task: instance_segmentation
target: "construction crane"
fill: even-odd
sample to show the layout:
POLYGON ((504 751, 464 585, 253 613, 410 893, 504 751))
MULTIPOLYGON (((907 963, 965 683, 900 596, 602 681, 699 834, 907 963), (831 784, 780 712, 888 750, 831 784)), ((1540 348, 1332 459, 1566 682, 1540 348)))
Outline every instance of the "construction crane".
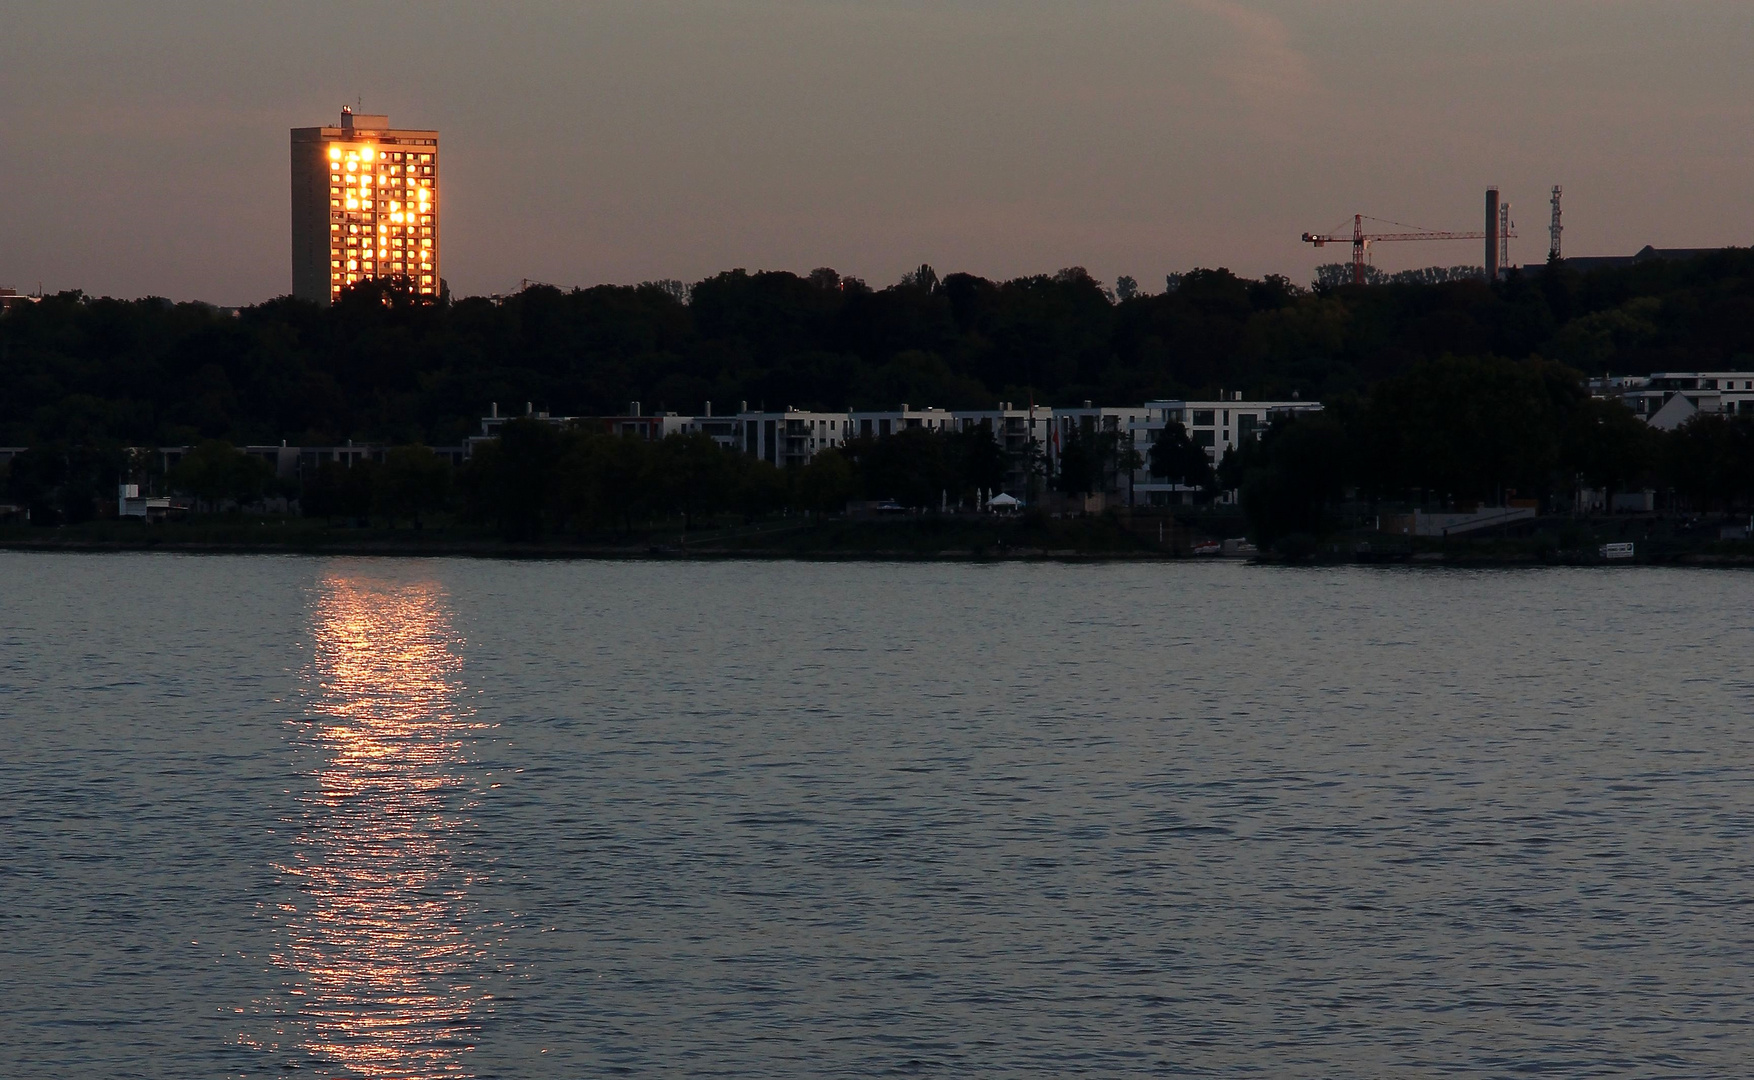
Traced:
MULTIPOLYGON (((1384 242, 1458 240, 1499 240, 1496 229, 1492 233, 1482 230, 1458 231, 1417 231, 1374 233, 1366 233, 1362 225, 1367 216, 1355 214, 1353 236, 1306 233, 1302 234, 1302 240, 1319 248, 1331 243, 1345 243, 1349 239, 1352 246, 1352 260, 1353 280, 1354 284, 1365 284, 1366 250, 1372 244, 1384 242)), ((1391 225, 1402 224, 1382 219, 1368 218, 1391 225)), ((1516 234, 1512 231, 1505 231, 1504 237, 1514 238, 1516 234)))

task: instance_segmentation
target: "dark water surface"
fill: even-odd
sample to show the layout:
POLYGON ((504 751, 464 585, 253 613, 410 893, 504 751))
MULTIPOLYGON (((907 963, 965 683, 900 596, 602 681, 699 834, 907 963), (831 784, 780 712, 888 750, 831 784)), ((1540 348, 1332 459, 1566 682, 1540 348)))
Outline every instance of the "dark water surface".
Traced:
POLYGON ((456 1077, 1010 1075, 1382 1076, 1748 1076, 1754 1056, 1754 575, 1636 569, 1509 572, 1287 571, 1231 565, 1061 566, 530 563, 0 554, 0 1077, 456 1077))

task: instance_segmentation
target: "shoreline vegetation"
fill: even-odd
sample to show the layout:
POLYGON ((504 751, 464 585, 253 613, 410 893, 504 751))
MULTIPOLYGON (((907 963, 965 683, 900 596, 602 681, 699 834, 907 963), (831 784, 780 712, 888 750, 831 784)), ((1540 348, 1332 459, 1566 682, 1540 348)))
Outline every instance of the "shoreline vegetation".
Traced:
POLYGON ((1485 538, 1412 538, 1362 531, 1262 553, 1241 541, 1240 517, 1208 518, 1195 528, 1164 515, 1108 515, 1059 519, 1036 515, 927 515, 892 521, 858 521, 839 518, 783 519, 747 524, 658 527, 634 532, 510 541, 490 530, 448 523, 422 529, 331 525, 296 517, 216 517, 150 524, 112 519, 50 529, 0 525, 0 550, 67 553, 292 554, 337 556, 592 560, 742 560, 966 562, 1161 562, 1239 561, 1292 566, 1383 565, 1483 567, 1636 565, 1754 567, 1754 541, 1719 539, 1716 527, 1688 519, 1633 518, 1543 519, 1521 523, 1516 533, 1485 538), (1238 525, 1238 537, 1211 554, 1195 552, 1213 525, 1238 525), (1633 543, 1631 558, 1604 558, 1602 544, 1633 543))
POLYGON ((1606 544, 1633 544, 1633 561, 1744 561, 1754 505, 1754 399, 1701 397, 1690 420, 1654 425, 1612 394, 1613 377, 1680 372, 1748 375, 1740 390, 1754 392, 1754 249, 1727 249, 1694 258, 1580 272, 1559 262, 1493 280, 1451 273, 1372 286, 1243 279, 1222 268, 1168 276, 1160 293, 1123 278, 1112 291, 1079 269, 1000 282, 923 268, 882 290, 832 272, 727 272, 691 285, 665 282, 428 302, 367 282, 327 309, 282 298, 239 310, 62 293, 9 311, 0 328, 0 545, 54 549, 445 551, 590 557, 970 558, 1172 559, 1243 540, 1281 562, 1593 562, 1606 544), (704 429, 647 439, 614 419, 644 403, 711 417, 713 400, 771 410, 888 407, 903 401, 976 411, 1011 403, 1202 401, 1297 401, 1322 407, 1271 418, 1216 455, 1214 409, 1154 428, 1086 409, 1043 440, 994 425, 873 431, 780 457, 704 429), (1502 507, 1534 520, 1475 539, 1398 536, 1394 515, 1477 512, 1502 507), (998 491, 1029 507, 1018 519, 976 513, 998 491), (525 414, 488 431, 481 410, 523 401, 525 414), (112 519, 139 509, 176 519, 149 525, 112 519))

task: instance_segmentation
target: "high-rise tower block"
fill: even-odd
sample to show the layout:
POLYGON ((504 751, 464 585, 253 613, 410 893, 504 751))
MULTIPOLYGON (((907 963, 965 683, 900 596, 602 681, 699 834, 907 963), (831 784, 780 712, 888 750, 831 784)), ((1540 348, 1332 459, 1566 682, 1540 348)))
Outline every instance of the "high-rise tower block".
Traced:
POLYGON ((360 114, 344 108, 338 126, 291 129, 293 295, 324 304, 332 303, 347 286, 368 280, 388 278, 420 296, 438 297, 441 288, 437 130, 391 129, 387 116, 360 114))

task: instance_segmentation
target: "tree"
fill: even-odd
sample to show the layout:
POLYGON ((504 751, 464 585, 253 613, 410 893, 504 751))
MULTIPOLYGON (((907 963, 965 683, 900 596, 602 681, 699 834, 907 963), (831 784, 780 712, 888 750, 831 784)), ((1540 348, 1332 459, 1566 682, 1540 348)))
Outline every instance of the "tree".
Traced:
POLYGON ((951 435, 952 446, 951 453, 954 460, 957 479, 955 488, 958 498, 983 492, 998 493, 1004 485, 1011 465, 1005 451, 991 425, 984 423, 951 435))
POLYGON ((775 464, 737 453, 733 458, 731 489, 734 504, 748 522, 763 515, 776 512, 786 504, 787 478, 775 464))
POLYGON ((470 517, 492 523, 506 540, 534 540, 541 536, 549 522, 555 477, 562 451, 562 436, 552 425, 536 420, 516 419, 502 425, 498 439, 478 445, 464 473, 465 507, 470 517))
POLYGON ((1610 500, 1615 491, 1624 490, 1649 472, 1657 462, 1657 433, 1621 403, 1597 398, 1586 398, 1578 402, 1570 417, 1564 436, 1562 458, 1568 474, 1581 478, 1589 486, 1603 490, 1610 500))
POLYGON ((367 522, 377 499, 377 465, 367 460, 350 465, 331 461, 323 463, 303 481, 300 497, 300 512, 307 517, 320 517, 329 520, 339 517, 353 520, 363 525, 367 522))
POLYGON ((93 519, 104 499, 114 498, 116 480, 120 474, 120 454, 116 450, 56 443, 28 449, 13 458, 5 477, 5 490, 10 500, 26 507, 32 523, 38 525, 76 524, 93 519))
POLYGON ((911 287, 930 292, 936 289, 939 283, 938 275, 929 264, 922 264, 919 268, 903 276, 900 283, 902 287, 911 287))
POLYGON ((1084 429, 1081 425, 1072 425, 1065 433, 1058 456, 1056 483, 1057 490, 1070 495, 1088 494, 1102 489, 1103 465, 1103 454, 1095 433, 1084 429))
POLYGON ((261 498, 273 478, 273 470, 264 460, 236 449, 229 443, 219 440, 208 440, 185 454, 166 478, 174 488, 192 495, 213 508, 231 500, 240 506, 261 498))
POLYGON ((1336 418, 1323 412, 1276 421, 1259 440, 1244 441, 1225 463, 1226 481, 1236 484, 1253 539, 1263 547, 1280 545, 1292 536, 1317 537, 1332 530, 1332 506, 1341 499, 1350 471, 1351 451, 1346 433, 1336 418))
POLYGON ((1122 275, 1117 279, 1114 292, 1117 297, 1122 303, 1132 299, 1139 294, 1139 286, 1136 279, 1128 275, 1122 275))
POLYGON ((1170 421, 1158 434, 1148 451, 1149 473, 1156 479, 1197 489, 1210 495, 1216 488, 1216 477, 1211 460, 1205 450, 1192 441, 1185 426, 1178 421, 1170 421))
POLYGON ((558 527, 564 530, 584 531, 615 517, 615 510, 609 503, 603 484, 604 462, 611 436, 574 430, 563 441, 560 459, 556 465, 552 505, 558 527))
POLYGON ((635 519, 647 513, 653 491, 654 454, 652 444, 636 436, 621 435, 607 437, 602 444, 599 460, 601 493, 606 504, 620 519, 626 532, 632 533, 635 519))
POLYGON ((1662 457, 1666 482, 1696 510, 1729 509, 1738 504, 1747 504, 1754 495, 1754 418, 1725 416, 1719 413, 1699 413, 1664 438, 1662 457))
POLYGON ((1378 494, 1419 490, 1443 499, 1497 501, 1510 490, 1537 494, 1546 488, 1560 462, 1561 439, 1568 418, 1584 397, 1580 374, 1547 361, 1516 361, 1495 357, 1447 357, 1415 365, 1407 374, 1380 382, 1371 394, 1362 423, 1362 434, 1369 448, 1364 457, 1373 466, 1365 478, 1378 494))
POLYGON ((730 470, 729 453, 704 432, 689 435, 673 434, 659 442, 654 459, 654 480, 667 506, 681 510, 685 532, 691 528, 696 516, 716 511, 725 504, 730 470))
POLYGON ((393 447, 386 455, 383 465, 376 472, 378 508, 393 523, 399 518, 409 518, 416 529, 420 528, 422 515, 441 509, 445 505, 450 491, 452 466, 424 445, 393 447))
POLYGON ((905 506, 920 508, 936 508, 957 480, 949 459, 945 438, 934 431, 919 428, 904 430, 886 438, 852 440, 842 450, 855 464, 862 492, 867 499, 891 498, 905 506))
POLYGON ((817 453, 809 462, 796 471, 794 504, 802 509, 823 513, 837 513, 843 511, 848 500, 854 496, 856 489, 856 476, 852 462, 839 449, 831 447, 817 453))

